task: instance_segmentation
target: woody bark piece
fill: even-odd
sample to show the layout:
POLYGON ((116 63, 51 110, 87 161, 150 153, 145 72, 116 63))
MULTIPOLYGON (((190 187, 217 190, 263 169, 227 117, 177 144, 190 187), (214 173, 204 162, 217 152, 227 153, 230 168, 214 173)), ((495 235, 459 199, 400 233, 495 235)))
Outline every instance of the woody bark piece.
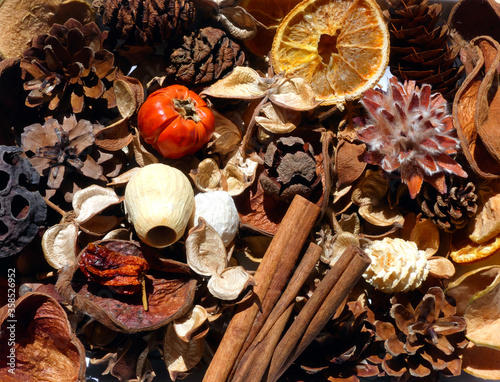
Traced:
POLYGON ((267 381, 276 381, 291 364, 314 339, 335 312, 368 267, 370 260, 359 247, 349 246, 334 266, 327 274, 285 334, 275 349, 267 377, 267 381))
POLYGON ((254 292, 257 298, 253 301, 240 306, 231 320, 224 336, 210 364, 203 380, 205 382, 221 382, 227 380, 246 339, 254 323, 255 318, 265 298, 276 272, 280 274, 283 270, 281 264, 285 256, 297 257, 320 211, 319 207, 300 196, 296 196, 292 202, 280 225, 255 274, 256 285, 254 292))
MULTIPOLYGON (((293 306, 296 297, 304 283, 309 276, 320 257, 323 249, 314 243, 310 243, 307 250, 295 271, 279 301, 271 306, 272 310, 259 331, 255 332, 255 339, 250 337, 255 330, 256 324, 252 329, 243 349, 240 353, 240 359, 231 382, 239 381, 243 382, 260 381, 272 357, 272 353, 280 338, 284 328, 278 322, 288 321, 285 317, 289 317, 288 309, 293 306)), ((263 317, 261 314, 258 318, 263 317)))

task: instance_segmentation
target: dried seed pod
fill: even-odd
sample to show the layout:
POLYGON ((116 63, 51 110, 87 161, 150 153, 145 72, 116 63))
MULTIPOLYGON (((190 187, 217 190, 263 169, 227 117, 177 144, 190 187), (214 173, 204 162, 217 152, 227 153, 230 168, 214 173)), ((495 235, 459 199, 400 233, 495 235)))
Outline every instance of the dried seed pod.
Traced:
POLYGON ((148 245, 158 248, 163 248, 172 244, 181 238, 185 230, 194 208, 194 192, 188 179, 179 169, 163 164, 151 164, 140 169, 130 180, 125 190, 125 197, 124 201, 125 209, 140 239, 148 245))
POLYGON ((212 192, 202 193, 195 195, 195 205, 194 216, 192 220, 191 227, 196 222, 198 222, 198 217, 203 217, 206 221, 220 236, 225 246, 229 245, 233 240, 237 234, 240 222, 239 216, 233 199, 229 193, 225 191, 214 191, 212 192))
POLYGON ((417 245, 413 242, 397 238, 393 239, 387 237, 382 240, 372 242, 372 244, 365 249, 366 254, 370 257, 372 261, 370 265, 363 275, 366 280, 376 288, 384 292, 390 293, 397 292, 405 292, 415 289, 425 280, 429 272, 426 255, 424 251, 418 250, 417 245))
POLYGON ((28 160, 21 157, 22 150, 18 147, 12 146, 0 146, 0 233, 1 245, 0 258, 14 255, 20 252, 35 236, 38 232, 38 227, 45 221, 47 209, 46 204, 38 191, 32 192, 28 187, 38 184, 40 177, 37 171, 33 168, 28 160))

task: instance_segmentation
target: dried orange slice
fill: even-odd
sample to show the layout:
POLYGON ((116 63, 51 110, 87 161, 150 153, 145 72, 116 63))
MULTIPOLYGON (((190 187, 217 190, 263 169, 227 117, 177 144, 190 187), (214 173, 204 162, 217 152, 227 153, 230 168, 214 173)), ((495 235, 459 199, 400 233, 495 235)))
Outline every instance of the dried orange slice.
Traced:
POLYGON ((310 82, 319 99, 323 101, 323 105, 340 104, 360 97, 363 92, 373 87, 383 75, 387 66, 389 55, 389 35, 386 23, 379 6, 374 0, 305 0, 297 5, 280 23, 273 41, 271 56, 275 72, 283 71, 303 77, 310 82))

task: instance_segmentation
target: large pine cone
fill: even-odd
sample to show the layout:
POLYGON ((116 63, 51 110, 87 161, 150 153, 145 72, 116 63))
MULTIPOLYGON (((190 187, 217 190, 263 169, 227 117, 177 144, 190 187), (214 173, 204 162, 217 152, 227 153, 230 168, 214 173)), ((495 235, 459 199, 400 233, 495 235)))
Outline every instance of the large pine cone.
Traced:
POLYGON ((449 43, 449 30, 447 24, 435 27, 441 16, 442 4, 428 4, 428 0, 388 0, 390 8, 383 13, 389 21, 391 38, 390 66, 391 72, 401 80, 414 80, 419 84, 429 84, 433 86, 433 91, 438 91, 448 100, 452 99, 456 90, 456 84, 462 73, 464 66, 455 64, 459 50, 458 46, 451 47, 449 43))
POLYGON ((172 37, 184 34, 195 19, 195 9, 193 1, 187 0, 95 0, 93 5, 101 15, 103 23, 110 28, 110 33, 112 37, 125 40, 128 44, 147 45, 151 45, 165 41, 172 37))
POLYGON ((436 224, 441 229, 450 233, 465 226, 469 220, 476 212, 478 207, 477 202, 478 197, 475 191, 475 185, 471 182, 467 182, 460 178, 454 177, 451 186, 445 194, 439 194, 435 188, 424 185, 423 191, 419 197, 419 201, 422 212, 436 224))
POLYGON ((241 66, 245 64, 245 55, 240 46, 223 31, 219 29, 211 27, 206 27, 194 32, 189 36, 184 36, 182 44, 179 48, 175 49, 169 58, 169 62, 166 69, 167 75, 167 82, 173 81, 187 85, 191 85, 204 84, 215 81, 229 73, 236 66, 241 66))
POLYGON ((381 363, 382 368, 395 382, 411 380, 412 378, 421 378, 426 381, 435 381, 439 380, 439 374, 456 376, 460 374, 462 362, 458 350, 464 348, 468 342, 465 337, 466 322, 463 317, 455 316, 456 308, 447 299, 442 289, 438 287, 431 287, 414 310, 407 294, 396 294, 391 300, 392 306, 389 312, 393 322, 375 321, 376 336, 384 341, 386 353, 381 363))
POLYGON ((116 106, 114 91, 112 87, 115 76, 114 57, 112 53, 102 48, 102 43, 108 33, 102 33, 94 22, 83 25, 75 19, 70 19, 64 25, 54 24, 48 34, 39 35, 32 40, 32 47, 24 51, 21 65, 23 79, 28 80, 24 84, 25 90, 31 90, 25 102, 29 107, 45 106, 49 109, 45 116, 53 116, 56 109, 59 113, 71 112, 80 114, 90 101, 102 98, 107 100, 107 108, 116 106))

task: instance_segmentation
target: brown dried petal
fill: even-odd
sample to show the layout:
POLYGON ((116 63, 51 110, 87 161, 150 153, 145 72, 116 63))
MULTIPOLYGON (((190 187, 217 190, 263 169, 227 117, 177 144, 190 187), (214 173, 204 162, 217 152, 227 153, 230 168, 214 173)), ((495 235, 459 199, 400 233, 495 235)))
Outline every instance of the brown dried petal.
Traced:
POLYGON ((73 333, 65 311, 55 299, 46 294, 30 292, 17 299, 14 309, 6 305, 0 310, 1 333, 13 333, 10 328, 15 327, 14 346, 8 344, 9 336, 4 334, 0 339, 0 355, 4 361, 0 370, 0 379, 5 382, 26 381, 52 381, 61 380, 74 381, 85 379, 85 350, 83 346, 73 333), (9 349, 15 349, 15 366, 12 368, 7 363, 11 354, 9 349), (16 322, 12 323, 13 318, 16 322), (10 373, 11 368, 14 372, 10 373))
POLYGON ((122 149, 131 143, 133 139, 133 136, 129 128, 130 124, 130 120, 126 117, 104 128, 98 132, 95 136, 95 144, 99 147, 105 150, 112 151, 117 151, 122 149))
POLYGON ((469 342, 468 347, 462 350, 463 364, 463 370, 468 373, 476 377, 492 380, 500 380, 500 351, 493 349, 489 347, 477 346, 473 342, 469 342))
POLYGON ((56 285, 57 289, 66 301, 70 301, 75 308, 92 316, 111 329, 122 332, 132 333, 160 328, 175 319, 185 314, 193 304, 196 285, 196 280, 191 278, 189 268, 184 264, 164 258, 157 258, 142 249, 134 242, 118 240, 107 240, 94 243, 105 245, 110 249, 124 254, 128 256, 137 256, 147 259, 150 269, 155 271, 153 275, 146 274, 146 291, 149 309, 145 311, 142 304, 141 293, 130 296, 115 295, 107 288, 91 282, 87 282, 81 273, 77 270, 81 254, 77 258, 75 264, 62 271, 56 285))
POLYGON ((241 132, 235 124, 229 119, 224 116, 214 109, 211 109, 215 117, 215 131, 212 140, 207 145, 208 153, 217 153, 222 155, 226 155, 234 151, 241 140, 242 137, 241 132))
POLYGON ((360 144, 352 143, 343 139, 338 143, 335 153, 335 172, 337 180, 336 188, 340 189, 352 184, 361 176, 366 167, 366 162, 362 159, 366 149, 366 144, 360 144))

